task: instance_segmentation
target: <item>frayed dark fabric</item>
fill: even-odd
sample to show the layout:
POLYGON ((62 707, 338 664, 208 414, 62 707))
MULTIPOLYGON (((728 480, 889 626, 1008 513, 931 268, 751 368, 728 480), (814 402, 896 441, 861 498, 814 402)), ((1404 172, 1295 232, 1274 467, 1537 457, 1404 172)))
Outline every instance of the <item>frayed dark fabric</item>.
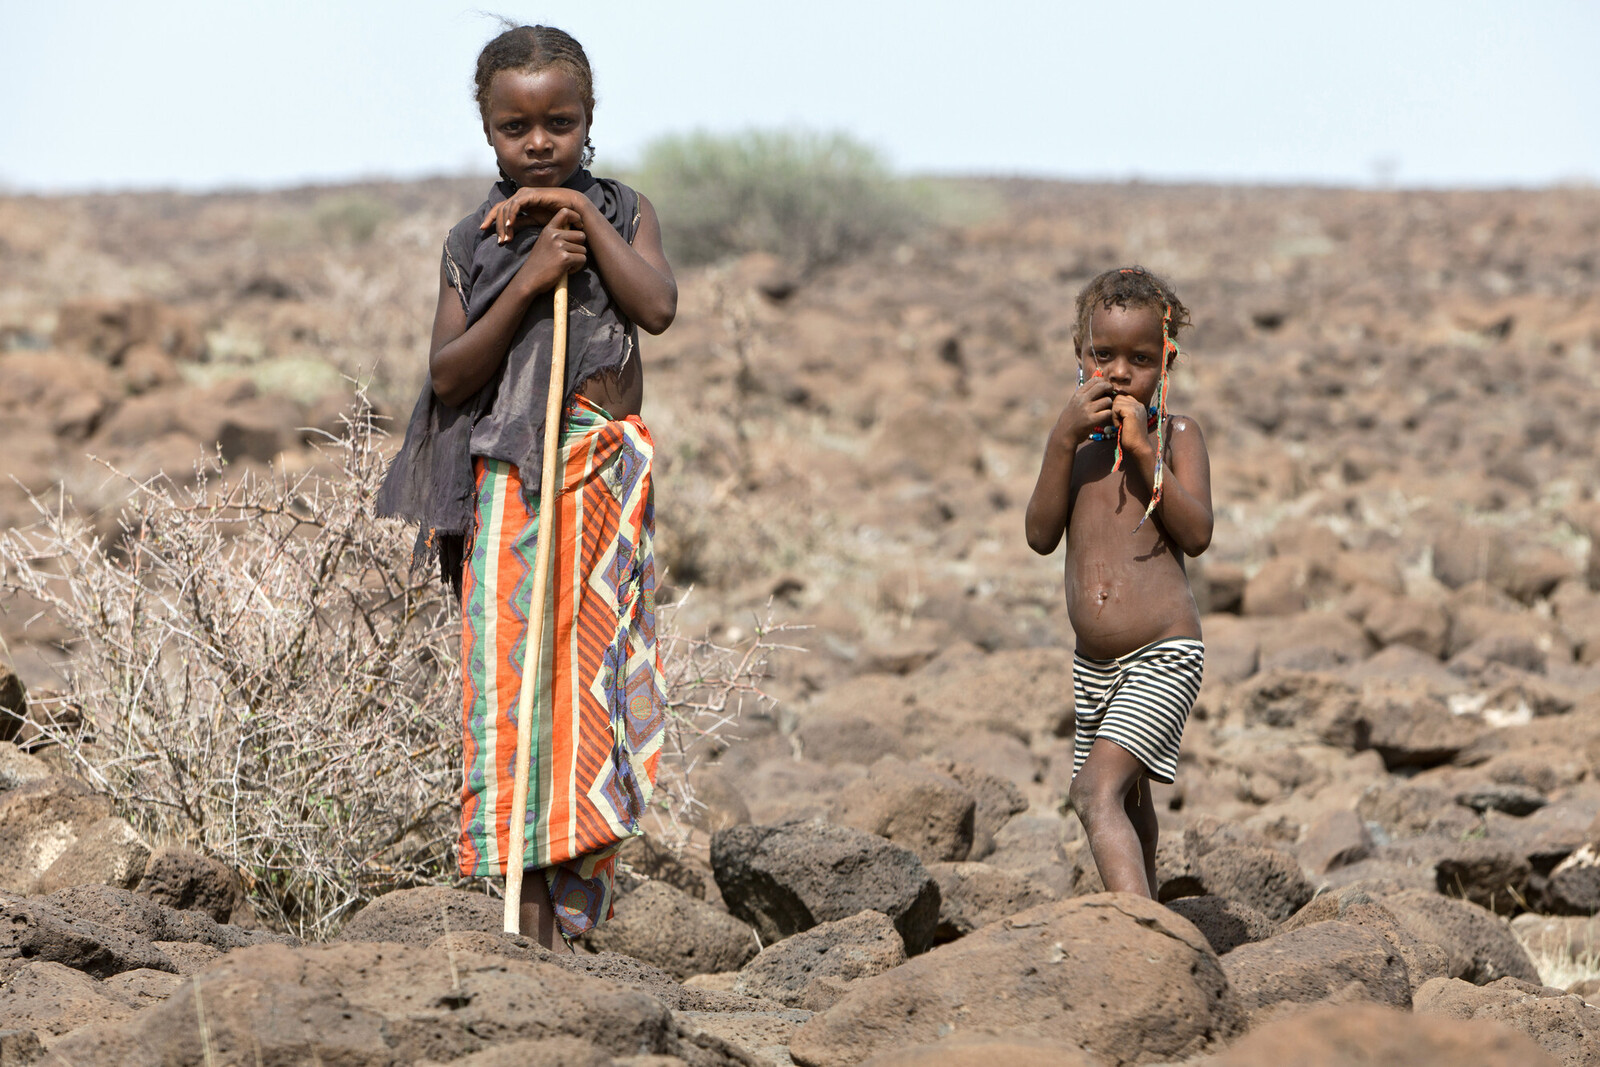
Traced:
MULTIPOLYGON (((442 575, 459 597, 461 569, 474 512, 473 455, 504 460, 527 472, 542 470, 544 425, 553 342, 553 294, 545 293, 530 306, 499 369, 484 387, 460 408, 442 403, 426 380, 407 426, 404 443, 387 473, 376 500, 376 515, 401 518, 419 527, 412 558, 413 570, 439 559, 442 575)), ((516 191, 515 184, 504 180, 493 186, 484 204, 453 227, 444 245, 444 275, 460 295, 469 327, 486 313, 526 260, 542 228, 520 228, 505 246, 499 245, 494 230, 477 229, 489 211, 516 191)), ((598 374, 618 371, 637 351, 637 329, 614 304, 593 267, 569 276, 569 315, 563 410, 579 385, 598 374)), ((634 190, 611 179, 598 179, 582 168, 564 185, 586 195, 630 245, 637 231, 640 199, 634 190)), ((523 493, 530 510, 538 495, 539 478, 523 478, 523 493)))

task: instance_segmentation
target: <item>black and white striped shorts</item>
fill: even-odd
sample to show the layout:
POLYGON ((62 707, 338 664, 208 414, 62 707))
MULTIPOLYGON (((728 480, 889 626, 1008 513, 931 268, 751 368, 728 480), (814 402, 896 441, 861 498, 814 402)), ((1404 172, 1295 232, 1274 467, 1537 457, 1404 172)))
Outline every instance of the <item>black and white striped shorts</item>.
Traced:
POLYGON ((1157 782, 1172 783, 1175 775, 1179 748, 1187 717, 1197 697, 1203 674, 1204 642, 1190 637, 1161 640, 1118 658, 1106 660, 1091 659, 1075 653, 1073 675, 1076 726, 1073 775, 1077 775, 1097 738, 1107 738, 1134 755, 1157 782))

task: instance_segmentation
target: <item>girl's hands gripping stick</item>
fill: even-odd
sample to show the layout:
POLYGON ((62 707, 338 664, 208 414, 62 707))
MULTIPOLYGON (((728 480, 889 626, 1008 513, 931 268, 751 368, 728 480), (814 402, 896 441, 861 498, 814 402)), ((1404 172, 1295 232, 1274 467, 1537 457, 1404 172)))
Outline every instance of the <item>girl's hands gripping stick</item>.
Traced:
POLYGON ((537 293, 553 289, 561 277, 583 269, 587 262, 586 234, 579 226, 581 220, 576 212, 564 206, 554 214, 538 235, 533 248, 519 273, 527 272, 537 293))

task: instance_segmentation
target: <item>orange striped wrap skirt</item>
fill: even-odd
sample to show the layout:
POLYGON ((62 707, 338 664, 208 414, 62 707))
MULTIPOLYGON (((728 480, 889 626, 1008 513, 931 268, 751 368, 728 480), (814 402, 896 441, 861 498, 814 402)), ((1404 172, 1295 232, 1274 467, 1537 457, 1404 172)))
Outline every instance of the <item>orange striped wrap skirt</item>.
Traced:
POLYGON ((504 461, 475 457, 476 521, 463 579, 463 717, 465 773, 459 846, 460 871, 467 876, 503 875, 510 861, 544 874, 562 933, 576 938, 611 914, 614 855, 622 843, 642 832, 639 824, 654 787, 667 712, 657 649, 650 434, 638 417, 615 420, 580 396, 569 407, 557 457, 557 490, 553 510, 542 500, 531 513, 524 505, 518 468, 504 461), (535 681, 531 751, 516 752, 519 697, 527 651, 535 546, 545 511, 552 511, 554 546, 546 599, 541 657, 535 681), (514 783, 519 760, 529 763, 528 811, 520 834, 511 826, 514 783))

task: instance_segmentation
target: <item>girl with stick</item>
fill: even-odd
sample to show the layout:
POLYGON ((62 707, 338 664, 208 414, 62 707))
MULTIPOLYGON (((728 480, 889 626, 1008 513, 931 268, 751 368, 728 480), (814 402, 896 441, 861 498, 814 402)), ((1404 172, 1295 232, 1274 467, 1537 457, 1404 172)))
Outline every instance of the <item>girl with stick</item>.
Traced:
POLYGON ((636 327, 660 334, 675 317, 677 292, 650 201, 623 184, 589 174, 594 99, 591 68, 580 44, 558 29, 523 25, 496 36, 478 56, 476 101, 502 177, 479 209, 452 228, 445 244, 426 383, 378 502, 378 511, 419 523, 419 559, 436 556, 462 603, 464 786, 458 861, 463 875, 521 878, 519 926, 548 947, 581 935, 610 914, 614 853, 633 835, 653 788, 666 713, 656 645, 651 436, 639 418, 643 381, 636 327), (561 388, 559 445, 546 456, 547 403, 551 388, 561 388), (550 554, 544 596, 534 604, 537 547, 543 523, 550 554), (516 744, 524 674, 531 670, 527 745, 516 744), (514 826, 518 767, 526 777, 526 815, 514 826), (557 323, 555 294, 565 280, 573 314, 557 323), (540 475, 554 471, 553 499, 541 499, 540 475), (565 354, 559 386, 550 378, 565 354))

